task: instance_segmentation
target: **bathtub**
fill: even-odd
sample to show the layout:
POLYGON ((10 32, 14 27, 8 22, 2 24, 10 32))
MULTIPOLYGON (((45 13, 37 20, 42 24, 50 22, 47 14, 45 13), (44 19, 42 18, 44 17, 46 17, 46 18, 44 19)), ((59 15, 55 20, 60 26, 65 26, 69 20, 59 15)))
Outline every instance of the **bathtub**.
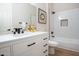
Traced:
POLYGON ((74 51, 79 52, 79 39, 72 39, 60 37, 54 37, 56 38, 52 38, 51 41, 55 41, 59 43, 58 44, 57 47, 60 48, 64 48, 65 49, 74 51))

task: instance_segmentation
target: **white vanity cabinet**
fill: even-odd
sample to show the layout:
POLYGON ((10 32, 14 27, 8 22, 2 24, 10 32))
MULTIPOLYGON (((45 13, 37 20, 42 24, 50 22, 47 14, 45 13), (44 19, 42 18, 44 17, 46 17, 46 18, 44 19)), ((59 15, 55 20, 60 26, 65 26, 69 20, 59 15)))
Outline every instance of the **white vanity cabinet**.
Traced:
MULTIPOLYGON (((36 35, 35 33, 33 36, 25 37, 20 37, 19 39, 17 38, 7 43, 4 44, 8 46, 5 47, 3 45, 0 49, 0 55, 3 56, 11 56, 9 55, 14 56, 47 56, 48 54, 48 34, 46 33, 43 33, 39 34, 36 35), (9 45, 6 44, 10 43, 9 44, 9 45)), ((17 37, 17 36, 16 35, 16 37, 17 37)))
POLYGON ((39 35, 26 39, 28 38, 24 38, 20 41, 19 41, 15 44, 13 44, 13 50, 14 56, 18 55, 19 56, 44 56, 48 55, 48 51, 47 53, 48 49, 48 45, 45 44, 48 44, 47 40, 48 42, 48 38, 47 35, 43 34, 44 35, 39 35), (23 40, 25 41, 22 41, 23 40), (43 41, 44 41, 44 42, 43 43, 43 41), (47 46, 44 46, 45 45, 47 46))

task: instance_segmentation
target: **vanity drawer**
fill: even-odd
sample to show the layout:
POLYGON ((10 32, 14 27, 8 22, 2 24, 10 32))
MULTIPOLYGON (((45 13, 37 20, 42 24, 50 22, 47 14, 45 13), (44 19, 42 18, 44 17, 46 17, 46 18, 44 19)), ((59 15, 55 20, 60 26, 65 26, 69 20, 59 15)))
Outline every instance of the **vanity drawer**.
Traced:
POLYGON ((49 38, 48 35, 42 35, 41 38, 44 43, 46 41, 47 42, 49 38))
POLYGON ((44 46, 43 44, 42 49, 43 50, 48 50, 48 45, 44 46))
POLYGON ((48 56, 48 50, 46 49, 44 50, 43 51, 43 56, 48 56))

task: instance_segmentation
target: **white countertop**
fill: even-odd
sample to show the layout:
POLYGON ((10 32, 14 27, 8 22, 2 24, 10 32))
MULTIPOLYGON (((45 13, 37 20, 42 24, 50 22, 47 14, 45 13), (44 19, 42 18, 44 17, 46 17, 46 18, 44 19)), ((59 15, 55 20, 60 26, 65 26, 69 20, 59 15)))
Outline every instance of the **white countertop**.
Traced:
POLYGON ((16 40, 21 38, 25 38, 37 35, 46 33, 48 32, 26 32, 22 34, 14 34, 16 35, 12 34, 2 35, 0 35, 0 43, 11 41, 16 40))

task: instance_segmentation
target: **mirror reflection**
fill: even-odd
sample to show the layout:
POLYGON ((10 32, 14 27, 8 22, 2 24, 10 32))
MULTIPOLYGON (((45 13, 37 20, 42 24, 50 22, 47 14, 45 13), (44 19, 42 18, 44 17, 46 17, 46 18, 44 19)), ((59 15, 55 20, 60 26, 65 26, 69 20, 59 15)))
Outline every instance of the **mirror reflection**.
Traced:
POLYGON ((36 19, 36 7, 28 3, 11 3, 13 4, 7 3, 0 3, 0 34, 11 33, 12 30, 13 32, 13 28, 24 28, 22 29, 26 30, 26 27, 31 24, 34 25, 36 25, 36 21, 35 23, 36 19))

